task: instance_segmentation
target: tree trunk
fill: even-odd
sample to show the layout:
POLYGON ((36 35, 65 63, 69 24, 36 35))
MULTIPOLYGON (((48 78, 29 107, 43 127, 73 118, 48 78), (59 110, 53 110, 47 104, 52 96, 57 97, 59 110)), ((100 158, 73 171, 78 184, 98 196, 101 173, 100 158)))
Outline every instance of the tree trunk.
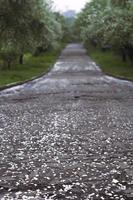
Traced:
POLYGON ((127 47, 127 51, 128 57, 132 63, 133 61, 133 46, 132 45, 128 45, 127 47))
POLYGON ((7 61, 7 66, 9 71, 11 68, 11 61, 7 61))
POLYGON ((93 39, 92 38, 91 43, 94 47, 97 47, 97 43, 95 39, 93 39))
POLYGON ((24 57, 22 53, 19 58, 19 64, 22 65, 23 63, 23 57, 24 57))
POLYGON ((127 60, 127 54, 125 49, 124 48, 121 50, 122 58, 123 62, 126 62, 127 60))

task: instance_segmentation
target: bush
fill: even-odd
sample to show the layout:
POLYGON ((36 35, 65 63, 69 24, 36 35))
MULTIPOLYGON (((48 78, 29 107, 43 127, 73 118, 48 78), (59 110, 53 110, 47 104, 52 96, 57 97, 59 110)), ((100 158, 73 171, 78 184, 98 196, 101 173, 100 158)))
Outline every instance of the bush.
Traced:
POLYGON ((11 65, 13 61, 14 62, 18 57, 18 55, 15 50, 15 49, 10 48, 8 47, 4 47, 6 48, 2 48, 0 52, 0 57, 3 62, 3 67, 5 67, 5 66, 9 69, 11 69, 11 65))

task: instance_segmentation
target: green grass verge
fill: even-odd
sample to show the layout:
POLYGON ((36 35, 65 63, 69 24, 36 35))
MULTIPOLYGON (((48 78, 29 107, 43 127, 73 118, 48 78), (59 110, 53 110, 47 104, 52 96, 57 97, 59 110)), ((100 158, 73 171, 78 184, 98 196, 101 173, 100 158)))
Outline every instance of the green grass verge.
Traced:
POLYGON ((61 45, 61 47, 56 50, 52 50, 48 52, 47 52, 43 55, 41 55, 37 57, 35 57, 30 54, 26 54, 24 57, 24 64, 22 65, 16 64, 12 64, 11 70, 0 70, 0 86, 4 86, 8 84, 24 81, 40 75, 43 73, 45 73, 51 67, 52 67, 55 62, 60 54, 65 45, 61 45))
POLYGON ((129 62, 131 61, 123 62, 120 56, 111 51, 102 52, 99 48, 95 48, 90 45, 87 47, 89 56, 100 66, 104 73, 121 78, 133 81, 133 63, 129 62))

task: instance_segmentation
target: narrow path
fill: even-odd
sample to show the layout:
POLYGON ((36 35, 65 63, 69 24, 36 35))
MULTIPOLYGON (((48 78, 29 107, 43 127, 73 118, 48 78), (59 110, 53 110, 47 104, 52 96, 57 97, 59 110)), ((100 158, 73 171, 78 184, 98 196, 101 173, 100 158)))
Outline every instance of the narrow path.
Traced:
POLYGON ((120 80, 104 75, 97 65, 87 56, 84 48, 79 44, 69 44, 62 53, 59 59, 52 70, 46 75, 38 79, 20 86, 14 87, 0 92, 0 195, 0 199, 5 200, 25 200, 29 199, 36 200, 64 200, 68 199, 79 200, 133 200, 133 83, 120 80))

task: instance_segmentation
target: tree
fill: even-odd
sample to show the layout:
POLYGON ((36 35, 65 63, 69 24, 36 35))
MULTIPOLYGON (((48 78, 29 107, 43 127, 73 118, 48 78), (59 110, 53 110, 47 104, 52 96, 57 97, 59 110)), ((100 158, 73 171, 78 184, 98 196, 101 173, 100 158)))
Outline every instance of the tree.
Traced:
POLYGON ((120 51, 124 61, 125 59, 126 61, 127 55, 132 62, 133 60, 133 7, 133 1, 131 0, 107 0, 94 0, 89 3, 87 3, 85 7, 79 15, 77 22, 79 26, 80 31, 80 35, 83 41, 86 43, 90 41, 101 46, 102 48, 106 46, 109 46, 120 51))
POLYGON ((4 0, 0 0, 0 52, 1 58, 5 60, 5 62, 9 62, 7 64, 8 68, 10 68, 11 63, 15 58, 19 56, 19 61, 21 65, 23 62, 23 54, 26 52, 33 52, 39 46, 43 46, 43 48, 46 48, 51 44, 58 38, 61 33, 61 29, 59 24, 55 19, 53 14, 51 10, 51 4, 49 1, 45 0, 10 0, 6 1, 4 0), (10 55, 14 55, 13 56, 12 60, 10 55), (11 54, 11 52, 14 52, 14 54, 11 54), (7 59, 9 55, 10 59, 7 59), (7 56, 2 56, 5 55, 7 56))
POLYGON ((62 34, 61 36, 61 40, 64 42, 70 42, 73 38, 73 27, 75 19, 74 17, 66 17, 61 14, 57 12, 55 12, 55 15, 56 19, 61 26, 62 34))
MULTIPOLYGON (((7 56, 12 54, 8 53, 12 51, 16 51, 16 55, 19 54, 21 55, 25 50, 32 46, 33 37, 32 39, 31 35, 32 37, 32 32, 33 31, 28 28, 32 26, 33 12, 33 2, 24 0, 20 1, 16 1, 12 0, 6 1, 1 0, 0 3, 0 13, 2 13, 0 17, 0 44, 1 52, 2 52, 6 53, 7 50, 7 55, 7 56)), ((8 66, 10 65, 9 63, 8 66)))

